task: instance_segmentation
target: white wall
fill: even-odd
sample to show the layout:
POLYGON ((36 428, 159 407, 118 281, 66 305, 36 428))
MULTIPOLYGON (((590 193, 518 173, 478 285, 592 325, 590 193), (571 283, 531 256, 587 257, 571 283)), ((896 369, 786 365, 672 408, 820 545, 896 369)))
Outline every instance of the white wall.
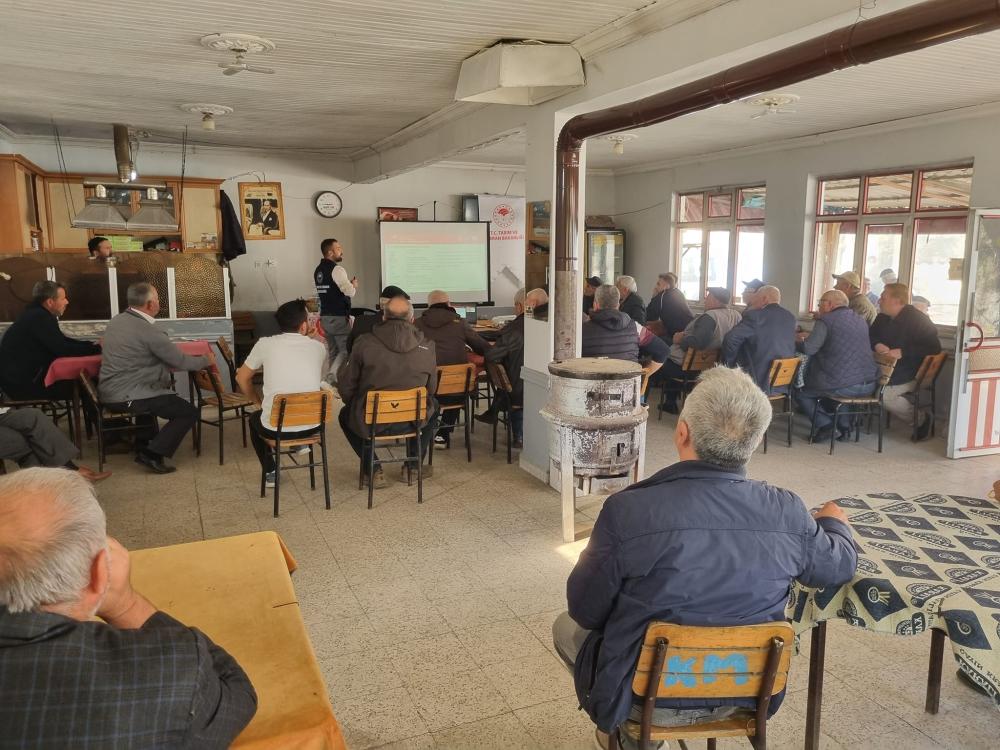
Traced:
POLYGON ((803 312, 808 306, 815 198, 815 178, 893 168, 945 164, 974 160, 972 204, 979 207, 1000 207, 1000 150, 996 149, 995 112, 968 119, 954 120, 890 131, 863 130, 846 139, 814 138, 807 145, 727 159, 711 159, 652 172, 621 175, 616 178, 616 211, 621 214, 615 223, 627 230, 626 270, 639 280, 640 290, 650 286, 657 273, 675 269, 675 258, 670 249, 672 199, 675 193, 716 186, 761 183, 767 184, 767 215, 765 229, 764 279, 782 288, 785 307, 803 312), (626 214, 653 205, 649 211, 626 214))

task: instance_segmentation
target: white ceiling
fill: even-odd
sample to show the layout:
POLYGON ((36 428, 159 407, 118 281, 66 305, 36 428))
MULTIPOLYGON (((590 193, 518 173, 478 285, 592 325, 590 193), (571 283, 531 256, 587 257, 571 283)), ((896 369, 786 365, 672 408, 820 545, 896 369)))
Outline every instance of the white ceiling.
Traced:
MULTIPOLYGON (((789 108, 796 112, 750 119, 760 108, 738 102, 688 115, 673 121, 633 131, 640 137, 625 144, 625 154, 613 155, 611 143, 601 138, 588 141, 587 165, 592 168, 632 169, 673 159, 716 154, 727 150, 779 142, 789 139, 1000 101, 1000 32, 992 32, 863 66, 844 70, 783 89, 802 98, 789 108)), ((520 133, 502 142, 457 156, 460 161, 509 165, 524 164, 525 137, 520 133)))
MULTIPOLYGON (((0 123, 19 134, 50 134, 49 120, 54 116, 63 135, 110 138, 110 123, 121 122, 173 138, 185 124, 193 126, 191 137, 199 141, 234 145, 327 150, 346 154, 371 144, 452 103, 461 60, 501 39, 535 39, 553 42, 571 42, 650 4, 650 0, 389 0, 273 0, 267 4, 232 0, 171 0, 105 0, 86 2, 9 0, 3 4, 0 27, 0 67, 3 71, 0 123), (225 30, 257 34, 278 44, 275 53, 251 56, 249 62, 277 69, 275 76, 244 72, 227 78, 215 64, 232 58, 199 46, 200 36, 225 30), (178 106, 191 101, 233 106, 235 113, 220 119, 215 134, 200 130, 198 117, 181 112, 178 106)), ((720 0, 700 0, 705 8, 715 7, 720 0)))

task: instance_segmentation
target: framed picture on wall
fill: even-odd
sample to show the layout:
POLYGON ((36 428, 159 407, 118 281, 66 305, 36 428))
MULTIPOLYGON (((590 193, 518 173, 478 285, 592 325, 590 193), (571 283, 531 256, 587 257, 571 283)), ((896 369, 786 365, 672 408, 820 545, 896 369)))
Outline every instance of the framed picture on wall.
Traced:
POLYGON ((417 208, 396 207, 379 207, 377 210, 377 221, 418 221, 418 212, 417 208))
POLYGON ((283 202, 280 183, 260 182, 241 183, 239 185, 239 193, 242 216, 241 220, 244 238, 248 240, 272 240, 285 238, 285 229, 283 211, 283 202))

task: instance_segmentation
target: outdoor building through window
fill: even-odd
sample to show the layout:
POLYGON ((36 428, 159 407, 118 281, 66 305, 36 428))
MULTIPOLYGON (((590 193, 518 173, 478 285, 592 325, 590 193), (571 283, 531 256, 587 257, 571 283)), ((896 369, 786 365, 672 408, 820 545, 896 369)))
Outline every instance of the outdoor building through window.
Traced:
MULTIPOLYGON (((679 287, 689 302, 700 302, 707 286, 720 286, 733 291, 742 289, 742 282, 761 277, 763 273, 764 229, 766 190, 765 186, 738 187, 679 194, 677 204, 676 250, 678 255, 679 287)), ((740 302, 739 294, 734 294, 733 301, 740 302)))
POLYGON ((863 279, 863 290, 876 302, 885 284, 896 281, 909 285, 912 296, 926 299, 929 305, 927 313, 936 324, 953 326, 958 324, 962 281, 953 277, 953 269, 962 265, 955 260, 964 258, 973 168, 969 165, 942 169, 906 170, 889 173, 822 179, 818 183, 811 302, 815 308, 820 296, 834 285, 833 275, 853 270, 863 279))

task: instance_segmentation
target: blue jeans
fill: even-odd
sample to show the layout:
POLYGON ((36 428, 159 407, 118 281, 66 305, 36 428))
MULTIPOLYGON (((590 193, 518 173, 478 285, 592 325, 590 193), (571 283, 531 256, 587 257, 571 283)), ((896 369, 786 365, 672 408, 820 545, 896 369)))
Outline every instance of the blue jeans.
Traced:
MULTIPOLYGON (((808 418, 812 419, 814 410, 823 395, 832 396, 851 397, 868 396, 872 394, 875 387, 875 383, 860 384, 821 392, 804 388, 796 392, 795 400, 799 408, 805 413, 808 418)), ((832 415, 824 410, 821 405, 816 409, 815 424, 815 429, 819 430, 832 425, 832 415)), ((842 431, 848 430, 850 426, 849 417, 840 416, 838 428, 842 431)))

